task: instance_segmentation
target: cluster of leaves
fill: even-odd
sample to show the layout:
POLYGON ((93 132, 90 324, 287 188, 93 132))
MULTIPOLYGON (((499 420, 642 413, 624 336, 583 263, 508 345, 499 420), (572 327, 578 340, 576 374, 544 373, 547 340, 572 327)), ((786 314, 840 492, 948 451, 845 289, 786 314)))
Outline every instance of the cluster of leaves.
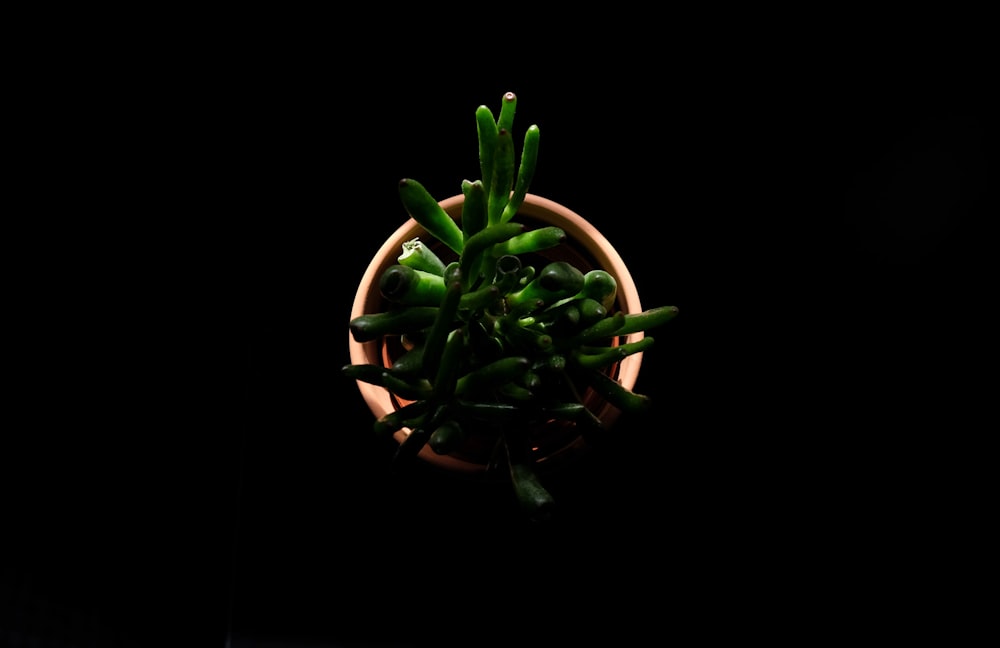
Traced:
POLYGON ((400 256, 379 278, 380 292, 389 305, 385 311, 358 316, 350 321, 351 335, 360 343, 395 336, 404 350, 390 367, 357 363, 342 367, 346 377, 382 386, 397 396, 402 407, 378 419, 373 426, 378 434, 391 434, 405 426, 411 431, 397 449, 396 461, 410 460, 426 446, 441 455, 456 452, 476 434, 494 449, 490 468, 506 467, 518 499, 532 516, 546 517, 554 502, 537 475, 528 430, 533 425, 556 421, 571 422, 583 432, 600 429, 601 423, 583 402, 588 388, 624 412, 638 412, 648 407, 649 397, 632 392, 608 375, 608 369, 627 356, 647 349, 655 340, 648 335, 629 343, 623 336, 659 326, 677 315, 672 305, 629 314, 616 310, 617 280, 602 268, 583 271, 565 261, 549 261, 543 251, 565 244, 566 232, 553 226, 530 229, 514 220, 534 174, 540 134, 536 124, 526 130, 519 164, 515 165, 512 128, 516 96, 506 93, 498 117, 484 105, 476 113, 482 180, 461 182, 464 199, 459 225, 417 180, 401 179, 399 193, 407 212, 439 243, 438 251, 416 238, 403 244, 400 256))

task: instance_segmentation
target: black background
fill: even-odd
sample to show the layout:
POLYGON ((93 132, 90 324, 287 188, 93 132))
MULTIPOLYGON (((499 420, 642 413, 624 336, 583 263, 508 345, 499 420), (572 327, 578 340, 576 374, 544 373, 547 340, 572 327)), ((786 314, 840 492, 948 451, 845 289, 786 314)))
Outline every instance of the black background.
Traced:
MULTIPOLYGON (((935 568, 911 569, 928 533, 963 518, 953 496, 977 484, 974 469, 954 481, 976 428, 966 408, 980 396, 964 369, 981 357, 974 336, 989 251, 983 228, 993 198, 980 48, 857 35, 814 42, 811 33, 777 39, 714 33, 683 40, 675 27, 621 49, 595 37, 544 57, 518 40, 507 62, 477 68, 452 45, 433 50, 388 39, 361 47, 289 37, 180 58, 181 45, 127 69, 62 61, 66 84, 42 114, 64 155, 40 155, 42 163, 89 172, 39 194, 27 274, 44 277, 45 291, 26 290, 25 328, 38 335, 15 397, 28 411, 4 441, 12 543, 2 580, 8 632, 92 633, 128 645, 249 645, 268 640, 360 645, 523 645, 525 635, 552 643, 612 631, 628 646, 651 631, 786 633, 790 615, 814 631, 845 633, 888 591, 923 591, 935 568), (635 389, 655 399, 651 414, 620 421, 612 444, 550 479, 561 508, 548 526, 523 521, 505 486, 422 470, 404 477, 390 471, 391 444, 371 438, 371 417, 353 384, 338 374, 348 359, 347 324, 356 284, 380 243, 406 219, 395 184, 412 176, 443 200, 478 175, 474 113, 482 103, 497 111, 505 91, 517 93, 516 142, 529 124, 539 124, 542 144, 532 192, 564 204, 598 226, 629 265, 645 306, 677 305, 681 316, 656 333, 635 389), (853 605, 813 598, 837 585, 852 590, 853 605), (375 64, 371 50, 392 45, 403 49, 375 64), (59 98, 81 107, 68 125, 59 98)), ((907 611, 885 611, 896 623, 912 622, 907 611)))

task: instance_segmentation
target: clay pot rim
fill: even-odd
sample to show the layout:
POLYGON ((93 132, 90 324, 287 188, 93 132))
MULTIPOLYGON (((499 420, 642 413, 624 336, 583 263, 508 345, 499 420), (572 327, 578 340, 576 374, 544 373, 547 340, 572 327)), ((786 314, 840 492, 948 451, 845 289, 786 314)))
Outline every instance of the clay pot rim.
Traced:
MULTIPOLYGON (((625 262, 604 235, 586 219, 564 205, 538 195, 527 193, 518 213, 562 228, 570 239, 593 257, 597 265, 611 274, 618 283, 617 300, 619 308, 626 313, 639 313, 642 308, 637 288, 625 262)), ((417 237, 428 237, 427 232, 413 218, 409 218, 386 239, 373 257, 359 283, 350 315, 350 319, 379 310, 370 301, 380 299, 376 286, 384 269, 397 261, 403 243, 417 237)), ((382 387, 361 381, 356 381, 361 394, 376 420, 396 409, 391 394, 382 387)), ((447 469, 468 472, 482 472, 484 466, 446 455, 438 455, 426 446, 419 455, 423 460, 447 469)), ((381 362, 380 346, 377 341, 359 343, 348 333, 351 364, 381 362)), ((642 361, 642 352, 625 357, 619 364, 616 378, 625 388, 632 389, 637 381, 642 361)), ((459 220, 465 195, 458 194, 438 202, 454 219, 459 220)), ((607 426, 611 426, 621 413, 609 403, 599 415, 607 426)), ((627 341, 634 342, 642 339, 645 335, 640 331, 627 336, 627 341)), ((399 443, 410 431, 404 429, 394 435, 399 443)))

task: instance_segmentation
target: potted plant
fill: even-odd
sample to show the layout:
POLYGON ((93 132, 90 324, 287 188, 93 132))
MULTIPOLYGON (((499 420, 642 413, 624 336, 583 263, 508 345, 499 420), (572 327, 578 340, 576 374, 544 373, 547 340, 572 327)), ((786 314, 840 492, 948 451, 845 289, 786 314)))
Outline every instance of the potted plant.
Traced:
POLYGON ((512 129, 517 97, 508 91, 497 114, 482 105, 476 111, 481 179, 461 182, 462 193, 439 202, 418 181, 405 177, 399 184, 399 197, 411 218, 386 240, 368 267, 357 292, 349 323, 351 363, 341 369, 346 378, 355 380, 375 418, 374 432, 394 436, 399 443, 394 462, 421 460, 449 469, 498 475, 510 480, 517 500, 534 520, 549 517, 554 504, 538 469, 572 455, 608 429, 620 413, 638 413, 649 406, 649 398, 633 391, 642 357, 655 340, 644 333, 671 320, 679 311, 672 305, 643 310, 626 265, 603 236, 583 218, 563 206, 528 192, 537 162, 540 132, 536 124, 526 129, 518 163, 512 129))

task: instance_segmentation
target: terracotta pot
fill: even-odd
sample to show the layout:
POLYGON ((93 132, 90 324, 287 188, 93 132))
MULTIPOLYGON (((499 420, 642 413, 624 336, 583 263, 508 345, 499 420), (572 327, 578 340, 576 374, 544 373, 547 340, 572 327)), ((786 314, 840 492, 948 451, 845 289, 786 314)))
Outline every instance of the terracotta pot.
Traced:
MULTIPOLYGON (((606 238, 596 228, 575 212, 555 202, 533 194, 527 194, 515 220, 530 229, 550 225, 562 228, 568 237, 562 245, 539 254, 547 260, 563 260, 573 263, 583 272, 597 267, 608 272, 617 280, 616 309, 630 314, 642 311, 637 289, 625 263, 606 238)), ((379 291, 379 279, 386 268, 397 263, 403 243, 417 237, 430 246, 437 242, 411 217, 385 241, 368 266, 358 287, 351 313, 351 319, 364 314, 382 312, 388 305, 379 291)), ((545 430, 536 431, 536 462, 548 462, 577 455, 586 445, 580 433, 569 423, 547 424, 545 430)), ((348 333, 351 363, 389 366, 403 350, 398 340, 382 339, 359 343, 348 333)), ((470 472, 485 471, 488 460, 486 449, 473 448, 446 455, 438 455, 426 445, 418 455, 424 460, 446 469, 470 472)), ((376 419, 401 407, 401 402, 383 387, 357 380, 359 391, 376 419)), ((609 374, 627 388, 632 389, 637 381, 643 354, 635 353, 609 368, 609 374)), ((608 428, 615 423, 620 411, 589 390, 583 402, 608 428)), ((445 211, 455 219, 460 219, 464 195, 457 195, 439 202, 445 211)), ((441 246, 434 249, 446 264, 453 259, 446 256, 452 252, 441 246)), ((619 341, 635 342, 643 338, 643 332, 636 332, 619 341)), ((404 428, 395 433, 396 440, 401 443, 411 430, 404 428)))

